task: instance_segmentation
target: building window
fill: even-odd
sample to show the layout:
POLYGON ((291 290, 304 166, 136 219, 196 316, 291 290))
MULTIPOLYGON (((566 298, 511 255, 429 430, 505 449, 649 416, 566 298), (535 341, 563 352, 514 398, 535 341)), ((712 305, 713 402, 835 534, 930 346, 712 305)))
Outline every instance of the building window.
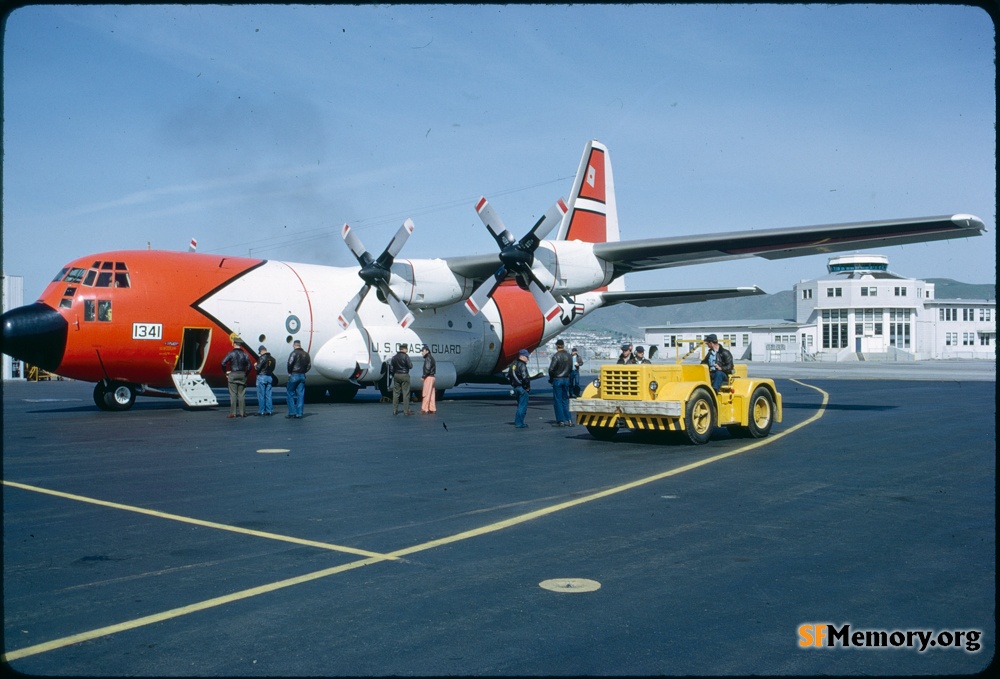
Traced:
POLYGON ((808 300, 813 298, 813 290, 811 289, 803 289, 802 292, 802 299, 804 300, 808 300))
POLYGON ((889 309, 889 333, 890 345, 897 348, 906 349, 910 348, 910 309, 889 309))
POLYGON ((979 321, 991 321, 991 309, 987 308, 980 308, 979 321))
POLYGON ((827 288, 827 297, 842 297, 842 288, 838 287, 827 288))
POLYGON ((979 335, 980 341, 980 346, 989 346, 991 343, 990 335, 985 333, 979 335))
POLYGON ((907 295, 907 287, 903 286, 896 286, 894 289, 894 294, 898 297, 907 295))
POLYGON ((822 345, 824 349, 835 349, 846 348, 848 341, 848 309, 828 309, 822 311, 822 345))
POLYGON ((877 296, 877 287, 861 287, 861 296, 870 296, 872 297, 877 296))
POLYGON ((946 339, 945 346, 956 346, 958 343, 958 332, 947 332, 945 338, 946 339))
POLYGON ((975 321, 975 308, 963 308, 962 311, 963 321, 975 321))
POLYGON ((939 321, 958 321, 958 308, 939 308, 939 321))
POLYGON ((742 339, 743 337, 743 341, 742 345, 745 346, 749 346, 749 334, 743 334, 742 339))
POLYGON ((964 332, 963 335, 963 346, 975 346, 975 333, 971 332, 964 332))

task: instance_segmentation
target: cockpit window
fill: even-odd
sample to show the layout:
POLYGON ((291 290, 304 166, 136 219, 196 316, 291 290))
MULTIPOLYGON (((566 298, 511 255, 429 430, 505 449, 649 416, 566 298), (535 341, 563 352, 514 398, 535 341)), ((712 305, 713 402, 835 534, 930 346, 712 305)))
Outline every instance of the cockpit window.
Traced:
MULTIPOLYGON (((130 277, 125 262, 97 262, 93 263, 91 269, 87 272, 82 284, 89 287, 105 287, 130 288, 130 277)), ((69 281, 69 275, 65 279, 69 281)))
POLYGON ((52 282, 58 282, 62 281, 69 269, 70 268, 66 267, 59 272, 52 282))
POLYGON ((76 283, 80 282, 83 278, 86 270, 82 268, 78 268, 74 267, 68 272, 63 280, 68 283, 76 283))

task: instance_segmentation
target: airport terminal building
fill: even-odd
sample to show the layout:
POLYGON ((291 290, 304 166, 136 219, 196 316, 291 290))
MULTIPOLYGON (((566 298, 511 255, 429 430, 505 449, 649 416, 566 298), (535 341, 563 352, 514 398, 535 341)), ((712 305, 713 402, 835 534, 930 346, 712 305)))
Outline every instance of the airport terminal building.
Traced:
POLYGON ((889 272, 886 255, 853 254, 829 258, 827 277, 802 281, 793 286, 795 301, 794 318, 782 319, 716 321, 645 328, 645 341, 660 346, 662 358, 668 360, 689 350, 706 334, 715 333, 728 346, 737 360, 762 362, 829 361, 907 361, 933 359, 996 359, 996 299, 936 299, 934 284, 889 272))

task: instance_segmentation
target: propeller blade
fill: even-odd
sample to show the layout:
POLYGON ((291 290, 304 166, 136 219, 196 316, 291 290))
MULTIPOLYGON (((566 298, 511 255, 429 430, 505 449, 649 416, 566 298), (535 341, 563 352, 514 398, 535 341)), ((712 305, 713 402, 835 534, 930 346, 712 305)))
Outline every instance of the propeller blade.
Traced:
POLYGON ((381 289, 389 305, 395 316, 397 321, 402 328, 406 328, 410 326, 414 320, 414 316, 409 310, 405 303, 400 300, 387 286, 381 289))
POLYGON ((476 210, 484 224, 494 238, 501 250, 514 244, 515 240, 512 233, 507 229, 496 211, 485 197, 481 197, 476 206, 476 210))
POLYGON ((527 249, 532 253, 537 248, 540 241, 544 239, 554 228, 560 224, 568 209, 564 201, 560 198, 535 224, 531 230, 519 241, 519 245, 527 249))
POLYGON ((530 279, 528 287, 538 307, 541 311, 546 322, 550 321, 557 316, 561 315, 562 310, 553 295, 546 289, 532 276, 530 279))
POLYGON ((470 296, 465 303, 465 307, 473 316, 477 315, 489 300, 496 289, 506 276, 506 268, 502 264, 499 269, 490 277, 485 280, 470 296))
POLYGON ((348 303, 337 319, 342 328, 346 329, 357 317, 357 311, 365 296, 370 289, 370 285, 364 285, 359 291, 348 303))
POLYGON ((364 258, 367 252, 359 237, 353 233, 349 225, 345 223, 342 229, 342 237, 349 248, 358 260, 361 265, 364 266, 371 262, 371 258, 369 254, 367 262, 364 258))
POLYGON ((389 264, 390 266, 394 258, 401 250, 408 238, 412 233, 414 229, 414 224, 411 219, 407 218, 401 226, 382 254, 379 258, 379 262, 382 262, 384 258, 388 257, 389 264))

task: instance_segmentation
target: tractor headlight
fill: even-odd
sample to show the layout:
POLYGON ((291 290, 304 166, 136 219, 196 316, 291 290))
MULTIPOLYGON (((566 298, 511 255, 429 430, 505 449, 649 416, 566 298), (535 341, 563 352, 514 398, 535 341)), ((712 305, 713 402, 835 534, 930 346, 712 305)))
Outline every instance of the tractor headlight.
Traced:
POLYGON ((599 389, 600 385, 600 380, 599 378, 595 378, 592 384, 593 384, 594 387, 599 389))
POLYGON ((657 381, 653 380, 649 383, 649 388, 651 392, 655 393, 658 389, 658 385, 657 381))

